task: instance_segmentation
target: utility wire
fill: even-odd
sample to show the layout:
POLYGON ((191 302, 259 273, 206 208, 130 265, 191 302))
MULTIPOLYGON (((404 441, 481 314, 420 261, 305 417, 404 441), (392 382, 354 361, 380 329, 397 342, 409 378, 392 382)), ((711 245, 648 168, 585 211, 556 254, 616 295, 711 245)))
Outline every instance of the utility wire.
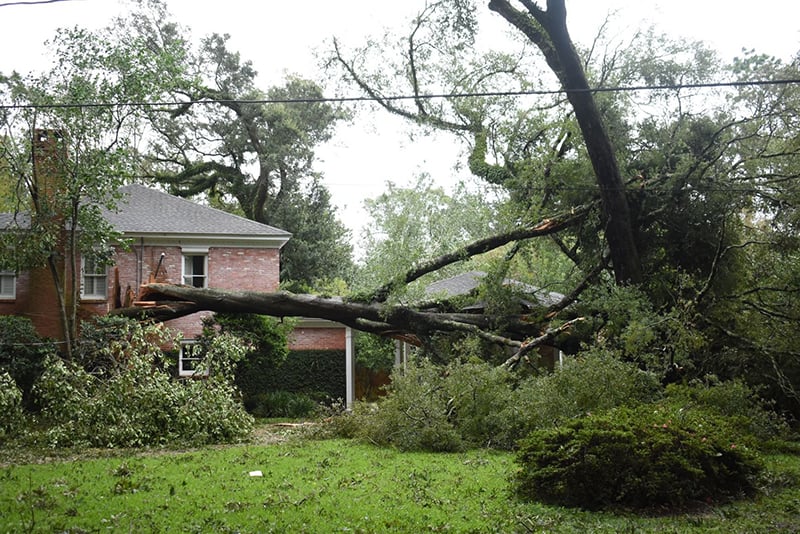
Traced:
POLYGON ((6 7, 20 5, 32 5, 47 4, 63 2, 74 1, 75 0, 30 0, 26 1, 20 1, 8 2, 0 3, 0 7, 6 7))
POLYGON ((388 102, 393 101, 445 99, 480 97, 540 96, 575 93, 597 93, 630 92, 686 89, 720 88, 800 84, 800 78, 787 79, 716 82, 685 84, 670 84, 602 87, 582 89, 563 89, 473 92, 404 95, 372 96, 317 97, 299 98, 230 99, 178 100, 174 101, 102 103, 98 102, 35 104, 0 104, 0 109, 54 109, 77 108, 131 107, 151 107, 182 106, 198 104, 281 104, 302 103, 306 104, 325 103, 338 103, 376 101, 388 102))

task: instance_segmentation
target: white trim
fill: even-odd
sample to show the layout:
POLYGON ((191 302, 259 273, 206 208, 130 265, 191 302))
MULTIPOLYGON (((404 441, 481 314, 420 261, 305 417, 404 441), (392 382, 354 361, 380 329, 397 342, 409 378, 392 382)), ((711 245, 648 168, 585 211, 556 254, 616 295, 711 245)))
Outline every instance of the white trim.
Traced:
POLYGON ((16 286, 17 276, 15 272, 11 271, 0 271, 0 300, 12 300, 16 299, 16 286), (2 283, 2 279, 7 279, 10 278, 10 292, 3 293, 2 290, 3 285, 2 283))
POLYGON ((80 296, 81 300, 92 301, 105 301, 108 297, 108 267, 104 265, 100 266, 94 265, 96 271, 86 274, 86 264, 87 256, 81 255, 80 290, 80 296), (86 293, 86 285, 87 277, 93 281, 92 285, 97 291, 97 281, 102 279, 102 283, 100 287, 102 293, 95 292, 91 293, 86 293))
POLYGON ((209 246, 205 245, 206 246, 198 245, 182 245, 181 248, 182 253, 186 255, 207 255, 209 252, 209 246))
POLYGON ((349 410, 353 408, 355 400, 355 369, 354 346, 354 341, 351 328, 346 326, 346 347, 345 351, 346 369, 346 408, 349 410))
POLYGON ((195 253, 182 251, 181 260, 181 283, 185 285, 190 285, 196 287, 193 283, 187 283, 186 277, 191 276, 193 279, 202 276, 204 284, 203 284, 202 288, 206 288, 210 287, 208 254, 206 253, 195 253), (186 269, 187 259, 190 257, 203 257, 203 275, 198 275, 192 271, 191 275, 187 275, 186 269))
POLYGON ((145 240, 149 246, 167 246, 221 248, 221 247, 232 248, 281 249, 289 240, 290 236, 270 236, 232 235, 187 234, 181 233, 131 233, 123 233, 123 239, 145 240))
POLYGON ((195 357, 184 357, 184 347, 197 346, 198 344, 196 340, 193 339, 189 340, 181 340, 178 356, 178 376, 181 377, 204 376, 208 376, 208 370, 199 372, 194 368, 188 369, 184 369, 184 362, 200 362, 203 358, 195 357))
POLYGON ((325 319, 298 317, 293 317, 296 321, 294 324, 295 328, 348 328, 341 323, 325 319))

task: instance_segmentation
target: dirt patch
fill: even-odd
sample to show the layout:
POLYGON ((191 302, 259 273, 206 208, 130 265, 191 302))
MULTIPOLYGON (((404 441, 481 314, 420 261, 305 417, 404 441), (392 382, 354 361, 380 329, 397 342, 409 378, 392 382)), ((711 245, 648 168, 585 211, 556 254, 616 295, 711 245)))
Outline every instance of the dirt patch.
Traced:
POLYGON ((281 443, 286 441, 308 430, 314 423, 273 423, 275 424, 260 425, 255 428, 251 435, 252 443, 260 445, 265 445, 281 443))

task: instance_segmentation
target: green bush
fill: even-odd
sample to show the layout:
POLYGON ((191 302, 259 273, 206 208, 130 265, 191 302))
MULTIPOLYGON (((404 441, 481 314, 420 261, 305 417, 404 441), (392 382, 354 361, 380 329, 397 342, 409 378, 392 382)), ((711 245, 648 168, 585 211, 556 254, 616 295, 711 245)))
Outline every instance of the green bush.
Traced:
POLYGON ((390 371, 394 365, 395 361, 395 353, 394 340, 390 338, 364 332, 355 332, 355 346, 356 362, 358 366, 373 370, 379 370, 390 371))
POLYGON ((741 380, 721 381, 712 376, 702 382, 696 381, 689 385, 675 384, 669 385, 666 390, 667 396, 673 403, 682 403, 689 406, 698 405, 724 416, 737 423, 740 431, 751 434, 759 440, 770 440, 783 438, 789 434, 788 422, 772 410, 770 404, 758 396, 756 392, 741 380))
POLYGON ((378 444, 394 446, 402 450, 457 451, 464 447, 463 439, 455 425, 454 407, 445 385, 443 369, 425 360, 417 362, 410 362, 403 374, 396 373, 388 389, 389 394, 378 402, 377 408, 371 416, 364 418, 360 435, 370 441, 378 444))
POLYGON ((235 366, 235 382, 246 403, 251 398, 274 389, 271 379, 286 360, 288 353, 287 334, 291 327, 290 322, 281 322, 275 318, 253 314, 217 314, 206 320, 203 338, 223 334, 228 334, 240 339, 241 344, 247 349, 244 357, 235 366))
POLYGON ((581 508, 682 506, 695 501, 709 502, 739 497, 754 492, 754 481, 761 468, 760 460, 745 438, 737 434, 726 418, 702 409, 684 409, 662 403, 617 408, 572 420, 558 427, 533 431, 522 443, 516 459, 520 466, 514 481, 516 493, 524 499, 581 508))
POLYGON ((22 393, 13 379, 8 372, 2 371, 0 374, 0 440, 16 432, 23 420, 22 401, 22 393))
POLYGON ((600 351, 584 353, 567 359, 562 367, 556 369, 553 373, 529 378, 522 382, 514 391, 514 398, 501 418, 509 422, 508 435, 505 441, 514 441, 528 435, 533 430, 552 427, 566 420, 586 414, 619 406, 653 401, 660 397, 662 390, 657 376, 639 369, 635 365, 621 361, 606 353, 600 351))
POLYGON ((54 354, 53 346, 39 336, 30 320, 24 317, 12 316, 0 316, 0 372, 4 371, 8 373, 21 391, 23 406, 29 409, 33 408, 31 400, 31 393, 34 382, 39 378, 44 369, 44 362, 48 355, 54 354))
MULTIPOLYGON (((509 371, 478 360, 467 362, 454 361, 445 366, 439 366, 425 359, 419 359, 409 364, 405 372, 395 371, 385 398, 379 399, 375 410, 364 410, 358 414, 362 437, 371 442, 399 447, 408 450, 458 450, 465 447, 486 446, 502 449, 513 449, 518 441, 535 429, 548 428, 562 421, 590 412, 625 404, 652 400, 659 396, 660 386, 656 377, 633 366, 602 354, 589 354, 573 360, 554 373, 528 379, 519 383, 509 371)), ((347 430, 353 425, 342 425, 347 430)))
POLYGON ((173 338, 167 330, 155 325, 145 325, 133 321, 121 326, 126 335, 115 336, 95 354, 86 351, 85 362, 104 362, 102 366, 92 367, 96 374, 89 374, 82 365, 53 358, 33 390, 40 406, 46 444, 50 446, 130 447, 178 443, 192 445, 236 441, 248 437, 253 422, 239 401, 238 392, 232 382, 233 363, 243 354, 242 346, 228 336, 220 336, 209 343, 206 365, 216 370, 205 379, 176 381, 160 365, 161 352, 158 348, 173 338))
MULTIPOLYGON (((388 389, 388 395, 371 408, 358 411, 361 437, 375 443, 394 446, 404 450, 455 451, 471 446, 491 446, 508 447, 508 443, 499 441, 499 437, 507 436, 506 424, 501 415, 511 400, 511 375, 507 371, 482 363, 466 363, 454 362, 444 367, 438 366, 427 360, 420 360, 409 364, 403 373, 396 372, 388 389)), ((353 425, 342 425, 346 430, 353 425)))
POLYGON ((288 391, 296 393, 304 393, 318 401, 326 401, 332 399, 345 398, 346 391, 345 350, 296 350, 289 353, 286 360, 275 372, 270 378, 268 391, 288 391))
POLYGON ((316 413, 317 407, 317 403, 307 395, 299 393, 294 393, 283 391, 276 391, 259 394, 245 401, 245 406, 249 412, 256 417, 265 418, 304 418, 312 416, 316 413))
POLYGON ((487 446, 508 449, 514 445, 515 437, 509 437, 510 421, 505 417, 514 401, 512 375, 506 370, 487 363, 474 361, 465 363, 454 363, 447 366, 444 378, 444 385, 449 404, 449 415, 464 442, 472 446, 487 446))

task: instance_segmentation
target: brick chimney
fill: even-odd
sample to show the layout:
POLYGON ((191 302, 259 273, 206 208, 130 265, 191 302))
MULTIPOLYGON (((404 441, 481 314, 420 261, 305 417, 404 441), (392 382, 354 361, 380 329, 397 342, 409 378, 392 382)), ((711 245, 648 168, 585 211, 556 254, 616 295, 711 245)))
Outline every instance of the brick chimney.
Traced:
POLYGON ((34 203, 41 202, 44 209, 45 205, 52 207, 52 203, 58 198, 59 192, 64 187, 64 179, 67 170, 68 158, 67 141, 63 131, 58 129, 36 129, 33 134, 32 145, 33 179, 33 188, 32 195, 34 203))
MULTIPOLYGON (((32 159, 33 185, 31 193, 33 205, 32 216, 44 218, 41 222, 48 224, 57 223, 59 219, 63 222, 63 216, 56 211, 55 204, 63 188, 68 158, 67 142, 63 131, 55 129, 38 129, 33 132, 32 145, 32 159)), ((24 305, 24 314, 32 320, 38 332, 44 336, 64 340, 64 335, 57 304, 57 296, 51 272, 48 267, 32 268, 28 274, 29 287, 28 296, 24 305)), ((60 251, 58 265, 59 276, 64 280, 65 267, 64 263, 63 244, 59 244, 56 251, 60 251)))

